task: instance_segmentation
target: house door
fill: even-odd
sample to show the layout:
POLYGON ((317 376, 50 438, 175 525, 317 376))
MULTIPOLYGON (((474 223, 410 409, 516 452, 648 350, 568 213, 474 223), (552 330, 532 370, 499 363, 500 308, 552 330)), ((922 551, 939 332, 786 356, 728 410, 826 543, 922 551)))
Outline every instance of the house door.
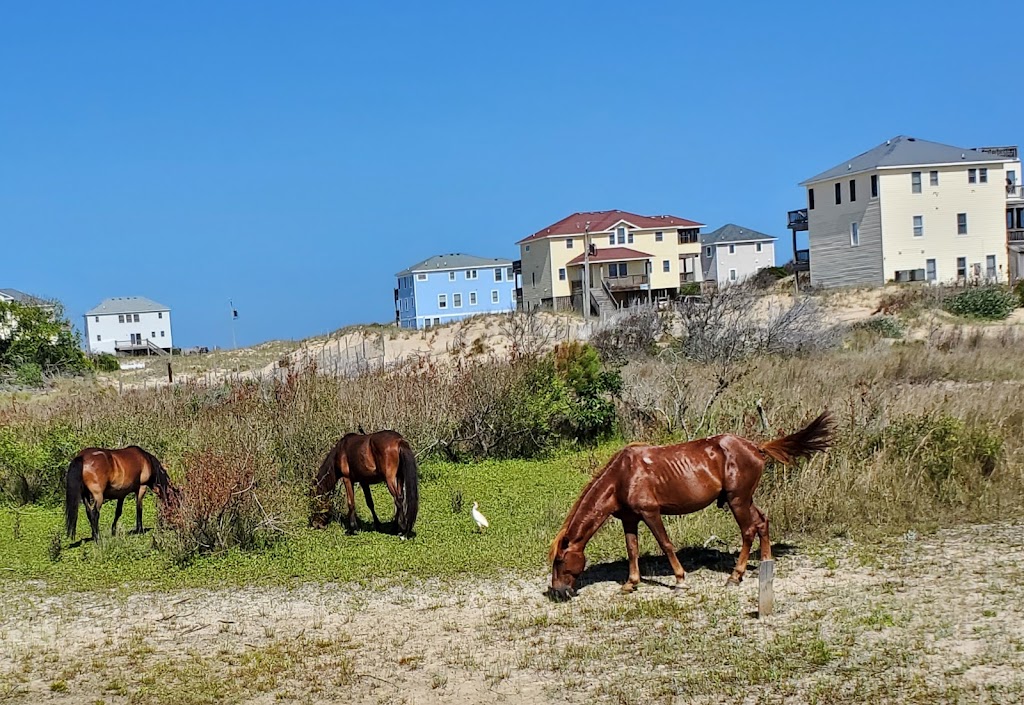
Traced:
POLYGON ((934 282, 937 280, 936 261, 935 259, 926 259, 926 280, 930 282, 934 282))

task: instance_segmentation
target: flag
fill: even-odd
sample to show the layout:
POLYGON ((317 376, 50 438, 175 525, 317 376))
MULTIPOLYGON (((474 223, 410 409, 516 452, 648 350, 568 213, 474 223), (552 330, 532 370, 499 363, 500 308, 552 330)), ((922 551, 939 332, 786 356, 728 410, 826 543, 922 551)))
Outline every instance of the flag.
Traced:
POLYGON ((233 320, 237 320, 238 318, 238 313, 236 309, 232 309, 233 320))

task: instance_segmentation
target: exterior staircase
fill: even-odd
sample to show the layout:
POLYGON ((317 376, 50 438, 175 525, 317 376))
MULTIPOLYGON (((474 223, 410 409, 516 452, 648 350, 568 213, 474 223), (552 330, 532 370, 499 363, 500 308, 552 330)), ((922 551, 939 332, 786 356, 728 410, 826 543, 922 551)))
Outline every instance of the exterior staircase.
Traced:
POLYGON ((147 338, 145 341, 148 351, 157 355, 162 356, 166 356, 169 354, 165 350, 154 343, 147 338))
POLYGON ((599 316, 604 317, 613 313, 616 309, 616 305, 614 301, 605 289, 602 286, 591 288, 590 293, 590 298, 591 310, 598 314, 599 316))

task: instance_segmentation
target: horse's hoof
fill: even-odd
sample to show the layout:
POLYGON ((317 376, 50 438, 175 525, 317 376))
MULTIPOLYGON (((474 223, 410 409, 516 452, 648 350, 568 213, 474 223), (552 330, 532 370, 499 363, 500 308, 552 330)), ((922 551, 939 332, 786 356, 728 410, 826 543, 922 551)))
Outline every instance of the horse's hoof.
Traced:
POLYGON ((671 589, 678 591, 685 589, 686 585, 683 579, 678 579, 671 589))
POLYGON ((628 594, 634 592, 636 589, 636 585, 630 582, 627 582, 621 586, 621 593, 628 594))
POLYGON ((726 582, 726 587, 733 586, 739 586, 742 578, 737 578, 731 575, 726 582))

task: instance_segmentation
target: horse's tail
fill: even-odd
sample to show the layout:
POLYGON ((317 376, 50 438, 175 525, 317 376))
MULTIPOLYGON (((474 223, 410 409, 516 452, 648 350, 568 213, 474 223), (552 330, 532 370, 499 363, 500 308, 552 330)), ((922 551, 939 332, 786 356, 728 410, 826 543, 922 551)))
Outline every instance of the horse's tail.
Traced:
POLYGON ((784 464, 793 464, 797 459, 810 457, 813 453, 825 451, 831 444, 833 428, 833 422, 830 412, 826 410, 802 429, 791 434, 766 443, 759 448, 764 454, 784 464))
POLYGON ((399 527, 407 534, 411 534, 418 512, 419 499, 418 494, 418 467, 415 455, 408 443, 404 439, 400 442, 399 457, 399 471, 402 490, 403 504, 401 514, 404 525, 399 527))
POLYGON ((66 483, 65 512, 65 527, 68 538, 73 541, 76 535, 79 505, 82 497, 83 485, 83 472, 84 460, 80 455, 74 458, 69 464, 65 479, 66 483))

